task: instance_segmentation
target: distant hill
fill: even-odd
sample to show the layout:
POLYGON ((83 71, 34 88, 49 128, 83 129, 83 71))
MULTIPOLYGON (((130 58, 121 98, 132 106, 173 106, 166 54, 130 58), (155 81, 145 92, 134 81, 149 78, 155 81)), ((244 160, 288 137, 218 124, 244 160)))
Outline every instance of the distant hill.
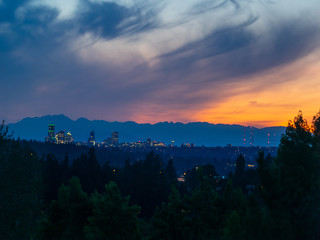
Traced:
POLYGON ((50 115, 46 116, 30 118, 26 118, 16 123, 8 124, 10 130, 14 132, 14 137, 23 139, 43 141, 47 135, 48 128, 48 124, 55 124, 56 128, 56 132, 61 130, 70 131, 76 141, 83 142, 87 141, 90 131, 95 130, 96 141, 102 141, 111 136, 112 131, 119 131, 119 142, 128 142, 145 141, 148 137, 153 140, 162 141, 167 145, 173 140, 178 147, 182 143, 193 143, 197 146, 225 146, 228 144, 235 146, 244 146, 244 136, 246 139, 246 146, 250 146, 250 137, 253 133, 253 142, 255 146, 267 146, 269 141, 269 146, 278 146, 281 136, 285 132, 286 127, 270 127, 261 129, 246 127, 239 125, 213 124, 205 122, 195 122, 184 124, 185 123, 162 122, 154 124, 140 124, 133 122, 109 122, 101 120, 97 120, 91 121, 87 119, 83 118, 74 121, 63 115, 50 115))

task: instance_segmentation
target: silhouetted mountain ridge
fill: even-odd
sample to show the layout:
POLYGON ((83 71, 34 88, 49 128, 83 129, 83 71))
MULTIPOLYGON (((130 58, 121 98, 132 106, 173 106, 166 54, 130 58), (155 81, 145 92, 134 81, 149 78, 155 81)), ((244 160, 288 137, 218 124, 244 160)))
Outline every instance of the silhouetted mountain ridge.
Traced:
POLYGON ((251 128, 235 124, 231 125, 225 124, 214 124, 206 122, 193 122, 189 123, 173 122, 161 122, 153 124, 147 123, 137 123, 132 121, 122 122, 110 122, 102 120, 89 120, 85 118, 80 118, 75 121, 64 115, 48 115, 41 117, 25 118, 18 122, 8 125, 11 131, 14 131, 14 138, 29 139, 44 141, 45 136, 47 136, 48 124, 55 124, 56 128, 56 132, 63 130, 71 132, 76 141, 83 142, 87 141, 90 131, 95 131, 96 137, 96 141, 102 141, 110 136, 113 131, 119 131, 119 142, 127 142, 144 141, 148 138, 158 141, 162 141, 168 144, 173 140, 178 147, 182 143, 193 143, 197 146, 223 146, 230 144, 237 146, 250 146, 250 137, 253 137, 253 144, 260 146, 267 146, 269 141, 269 146, 278 146, 280 139, 286 128, 284 127, 251 128))

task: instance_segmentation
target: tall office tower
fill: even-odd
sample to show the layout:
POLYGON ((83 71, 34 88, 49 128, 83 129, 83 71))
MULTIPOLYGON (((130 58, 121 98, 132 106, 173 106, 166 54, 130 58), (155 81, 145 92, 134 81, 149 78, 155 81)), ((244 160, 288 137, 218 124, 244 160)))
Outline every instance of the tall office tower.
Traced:
POLYGON ((45 142, 54 143, 55 141, 55 125, 53 124, 49 124, 48 127, 48 135, 45 139, 45 142))
POLYGON ((151 138, 147 138, 146 144, 148 148, 149 147, 151 146, 151 138))
POLYGON ((68 144, 72 143, 74 139, 73 138, 71 133, 70 132, 66 132, 68 133, 65 135, 65 143, 68 144))
POLYGON ((59 131, 56 135, 55 137, 56 139, 56 143, 59 144, 65 144, 65 131, 61 130, 63 131, 59 131))
POLYGON ((88 146, 92 147, 95 146, 95 135, 94 131, 91 131, 90 133, 90 137, 88 139, 88 144, 87 142, 88 146))
POLYGON ((117 131, 113 131, 115 132, 112 132, 112 138, 111 136, 112 142, 112 143, 115 147, 116 146, 118 145, 119 137, 119 133, 117 131))

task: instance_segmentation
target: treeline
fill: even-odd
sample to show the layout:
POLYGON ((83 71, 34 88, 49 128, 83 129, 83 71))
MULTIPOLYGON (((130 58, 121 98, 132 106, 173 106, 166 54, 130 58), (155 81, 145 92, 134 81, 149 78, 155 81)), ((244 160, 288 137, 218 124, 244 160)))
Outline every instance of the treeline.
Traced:
POLYGON ((226 179, 221 178, 216 172, 214 166, 209 164, 193 168, 185 173, 185 182, 178 182, 175 169, 171 160, 165 165, 158 155, 151 152, 141 161, 133 162, 127 160, 123 168, 115 168, 107 162, 101 166, 98 162, 93 148, 70 163, 67 154, 63 161, 58 161, 53 154, 39 159, 31 149, 8 136, 8 130, 3 123, 0 128, 0 239, 44 239, 48 240, 73 239, 214 239, 222 240, 266 239, 320 239, 320 115, 316 114, 310 127, 300 112, 293 122, 289 122, 286 132, 282 137, 277 156, 273 158, 260 153, 257 159, 258 169, 246 169, 245 159, 241 154, 237 159, 235 172, 226 179))
MULTIPOLYGON (((151 150, 158 154, 165 163, 173 156, 174 158, 174 165, 177 170, 177 172, 182 173, 191 168, 197 165, 213 164, 217 172, 222 175, 228 175, 230 171, 234 171, 234 164, 239 154, 245 155, 247 164, 254 164, 260 150, 272 155, 273 157, 276 156, 277 147, 263 147, 259 146, 241 147, 222 147, 216 146, 218 147, 174 147, 152 148, 125 148, 121 147, 117 148, 113 148, 95 147, 95 154, 100 165, 103 165, 107 160, 112 165, 119 168, 123 168, 127 159, 133 162, 140 159, 143 159, 151 150)), ((45 156, 51 153, 61 162, 65 157, 66 152, 68 153, 69 163, 72 164, 73 160, 78 158, 83 154, 87 154, 89 149, 87 146, 78 146, 75 144, 55 144, 29 140, 21 140, 21 143, 27 144, 39 156, 45 156)))

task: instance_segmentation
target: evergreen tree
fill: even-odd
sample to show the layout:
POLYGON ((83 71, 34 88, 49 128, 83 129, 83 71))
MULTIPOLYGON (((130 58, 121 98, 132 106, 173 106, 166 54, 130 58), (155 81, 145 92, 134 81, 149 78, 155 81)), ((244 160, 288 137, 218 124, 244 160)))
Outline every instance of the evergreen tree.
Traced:
POLYGON ((204 164, 206 165, 201 165, 198 167, 194 167, 190 170, 187 171, 185 179, 185 183, 190 191, 195 188, 200 186, 202 179, 203 181, 204 176, 210 184, 215 186, 216 187, 217 187, 216 180, 216 176, 218 176, 214 166, 210 164, 204 164))
POLYGON ((241 221, 239 216, 237 210, 233 210, 228 216, 227 218, 226 225, 223 231, 223 240, 240 240, 244 239, 244 232, 241 225, 241 221))
POLYGON ((166 240, 185 239, 189 239, 189 230, 186 224, 186 212, 188 211, 185 206, 179 192, 174 185, 172 185, 171 192, 168 203, 162 203, 161 209, 157 209, 152 221, 153 227, 153 239, 157 239, 161 240, 168 239, 166 240))
POLYGON ((233 176, 233 183, 235 187, 239 187, 243 190, 241 191, 245 191, 246 184, 245 179, 245 159, 243 155, 241 153, 237 158, 236 163, 236 167, 235 172, 233 176))
POLYGON ((264 161, 260 161, 259 170, 263 196, 271 214, 274 224, 273 229, 274 239, 317 239, 317 234, 319 227, 319 205, 320 201, 319 194, 320 183, 319 179, 319 152, 315 151, 314 145, 314 140, 309 127, 301 112, 298 115, 294 120, 289 122, 288 126, 279 146, 277 157, 273 165, 269 166, 264 161))
POLYGON ((261 205, 255 195, 249 194, 247 202, 244 217, 242 217, 242 224, 244 232, 244 239, 249 240, 273 240, 272 235, 270 231, 272 228, 272 220, 270 217, 268 210, 265 206, 261 205))
POLYGON ((143 217, 150 218, 153 216, 156 207, 159 207, 163 201, 167 201, 170 193, 170 184, 164 167, 158 155, 154 154, 154 152, 150 152, 143 161, 138 161, 131 165, 127 162, 122 172, 122 181, 124 181, 120 184, 125 195, 130 195, 131 203, 141 206, 141 213, 143 217))
POLYGON ((285 135, 282 137, 278 152, 278 156, 276 160, 276 164, 279 171, 281 192, 282 193, 281 202, 281 208, 286 210, 285 214, 289 219, 293 227, 292 231, 297 239, 301 239, 308 236, 310 240, 313 234, 315 221, 319 218, 319 215, 315 216, 314 214, 319 208, 319 170, 319 155, 313 151, 312 142, 313 144, 310 128, 300 112, 298 116, 295 118, 293 123, 289 123, 285 135))
POLYGON ((109 183, 111 181, 118 182, 122 181, 120 179, 120 170, 117 168, 110 166, 110 163, 107 161, 102 165, 101 170, 101 176, 100 180, 99 189, 98 187, 99 192, 104 192, 105 188, 105 185, 109 183))
POLYGON ((60 175, 61 175, 61 171, 58 160, 57 160, 53 154, 48 154, 46 157, 45 161, 43 163, 43 168, 42 172, 43 172, 44 193, 44 199, 45 203, 49 203, 53 200, 57 200, 58 194, 58 190, 60 187, 62 183, 60 175))
POLYGON ((84 191, 88 193, 93 193, 94 191, 99 189, 101 178, 101 170, 95 154, 95 150, 92 146, 89 150, 88 154, 81 155, 80 158, 74 160, 74 161, 71 167, 71 172, 72 176, 76 176, 80 179, 81 185, 84 191))
POLYGON ((213 239, 219 237, 219 218, 217 206, 217 195, 212 185, 207 177, 203 176, 200 180, 200 185, 191 192, 191 196, 186 198, 187 220, 187 224, 189 231, 189 236, 193 237, 190 239, 213 239))
POLYGON ((69 156, 67 152, 66 151, 64 158, 62 162, 61 161, 59 165, 60 171, 60 175, 61 183, 65 185, 68 183, 71 177, 71 172, 69 164, 69 156))
POLYGON ((95 193, 91 195, 90 199, 93 209, 92 216, 90 216, 88 224, 85 228, 86 235, 86 239, 91 240, 98 240, 111 239, 115 240, 130 239, 134 240, 139 238, 138 214, 140 209, 136 205, 132 206, 129 206, 129 198, 122 196, 115 182, 111 182, 105 186, 105 192, 102 194, 95 193))
POLYGON ((175 184, 176 186, 177 182, 177 176, 176 169, 174 167, 173 159, 170 159, 167 164, 166 167, 165 172, 166 174, 170 185, 175 184))
POLYGON ((31 237, 35 230, 37 222, 40 216, 40 209, 42 202, 40 197, 42 188, 41 179, 41 170, 40 163, 35 153, 26 146, 22 146, 19 141, 12 140, 8 134, 8 128, 3 124, 0 125, 0 239, 15 240, 26 239, 31 237))
POLYGON ((58 200, 52 202, 49 208, 47 218, 43 220, 39 236, 40 239, 49 240, 59 240, 76 239, 78 240, 85 239, 84 228, 88 223, 87 219, 91 215, 92 209, 90 203, 89 198, 86 193, 82 190, 81 186, 80 181, 77 177, 72 177, 69 182, 69 185, 60 187, 58 196, 58 200))

